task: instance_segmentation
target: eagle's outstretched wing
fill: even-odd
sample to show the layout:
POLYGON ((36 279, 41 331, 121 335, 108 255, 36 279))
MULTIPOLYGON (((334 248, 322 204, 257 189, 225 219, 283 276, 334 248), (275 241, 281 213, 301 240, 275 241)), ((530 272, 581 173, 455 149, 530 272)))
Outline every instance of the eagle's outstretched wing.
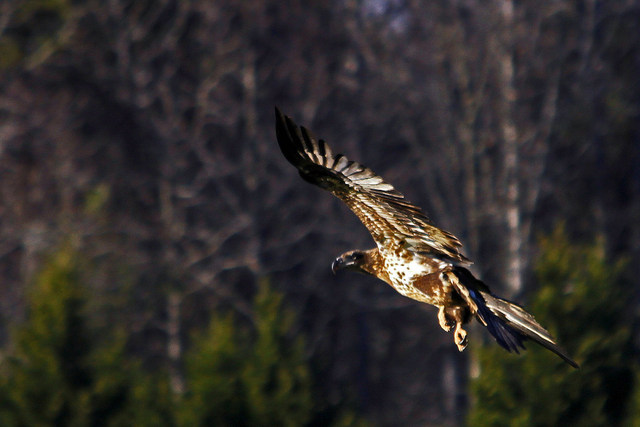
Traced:
POLYGON ((283 115, 276 106, 276 132, 279 145, 286 159, 298 169, 300 174, 306 181, 326 189, 339 198, 356 214, 369 231, 379 247, 384 246, 390 239, 401 245, 410 252, 448 261, 458 265, 467 265, 471 262, 460 253, 461 244, 455 236, 432 225, 422 210, 405 199, 403 195, 368 168, 339 154, 334 155, 328 145, 322 140, 316 140, 308 129, 302 127, 298 127, 291 118, 283 115))
POLYGON ((561 346, 560 347, 548 331, 538 323, 534 317, 518 304, 495 296, 484 283, 473 276, 470 271, 462 267, 453 267, 454 279, 452 284, 456 287, 457 292, 467 303, 472 312, 476 315, 476 319, 487 328, 501 346, 510 352, 519 353, 519 349, 525 349, 524 341, 531 340, 554 352, 574 368, 580 367, 561 346))

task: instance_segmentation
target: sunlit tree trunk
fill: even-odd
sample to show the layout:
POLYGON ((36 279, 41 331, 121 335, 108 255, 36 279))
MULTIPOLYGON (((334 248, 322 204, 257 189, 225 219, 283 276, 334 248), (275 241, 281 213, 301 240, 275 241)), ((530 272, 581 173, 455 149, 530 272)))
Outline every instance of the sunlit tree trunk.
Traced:
POLYGON ((499 35, 499 39, 494 41, 498 57, 499 77, 500 84, 498 97, 500 129, 504 152, 504 187, 505 215, 507 236, 505 284, 511 294, 517 294, 522 288, 523 270, 520 195, 521 191, 518 178, 519 162, 518 147, 519 143, 517 131, 514 119, 515 102, 517 95, 515 85, 514 58, 512 32, 514 13, 514 6, 512 0, 500 0, 500 11, 503 19, 502 26, 503 32, 499 35))

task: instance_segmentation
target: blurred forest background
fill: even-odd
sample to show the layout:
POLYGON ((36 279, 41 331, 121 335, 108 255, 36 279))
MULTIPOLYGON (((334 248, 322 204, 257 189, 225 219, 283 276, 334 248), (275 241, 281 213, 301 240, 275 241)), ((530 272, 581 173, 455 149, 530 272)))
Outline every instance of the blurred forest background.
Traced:
POLYGON ((423 426, 640 425, 640 386, 637 331, 640 260, 640 8, 637 1, 432 0, 191 0, 4 0, 0 10, 0 425, 337 425, 423 426), (460 237, 477 274, 498 293, 526 304, 583 367, 574 371, 552 355, 532 347, 522 356, 506 354, 479 328, 473 330, 468 350, 458 354, 451 337, 438 327, 435 309, 404 298, 380 282, 359 275, 330 275, 331 260, 346 249, 373 246, 365 229, 339 201, 302 181, 282 156, 275 141, 274 104, 328 141, 334 149, 371 167, 427 211, 436 224, 460 237))

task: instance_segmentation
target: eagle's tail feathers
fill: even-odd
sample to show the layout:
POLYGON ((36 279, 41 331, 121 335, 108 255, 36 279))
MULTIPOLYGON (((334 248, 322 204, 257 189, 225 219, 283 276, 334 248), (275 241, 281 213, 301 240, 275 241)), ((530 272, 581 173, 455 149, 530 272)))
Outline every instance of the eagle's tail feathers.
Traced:
POLYGON ((519 305, 497 297, 487 292, 481 291, 470 291, 470 295, 478 307, 477 317, 480 322, 484 324, 499 344, 508 351, 518 353, 520 348, 525 349, 523 342, 528 339, 532 340, 558 355, 574 368, 578 368, 578 364, 556 343, 551 335, 528 313, 519 305))

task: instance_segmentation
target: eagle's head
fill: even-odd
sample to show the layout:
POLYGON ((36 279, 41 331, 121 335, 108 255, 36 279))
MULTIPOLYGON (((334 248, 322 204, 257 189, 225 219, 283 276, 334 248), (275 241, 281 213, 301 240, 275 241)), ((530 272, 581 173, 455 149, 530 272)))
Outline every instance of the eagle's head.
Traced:
POLYGON ((361 272, 361 273, 370 274, 365 268, 366 263, 367 259, 367 255, 365 251, 357 250, 353 250, 344 253, 335 259, 332 265, 332 270, 334 274, 339 270, 345 269, 350 270, 361 272))

